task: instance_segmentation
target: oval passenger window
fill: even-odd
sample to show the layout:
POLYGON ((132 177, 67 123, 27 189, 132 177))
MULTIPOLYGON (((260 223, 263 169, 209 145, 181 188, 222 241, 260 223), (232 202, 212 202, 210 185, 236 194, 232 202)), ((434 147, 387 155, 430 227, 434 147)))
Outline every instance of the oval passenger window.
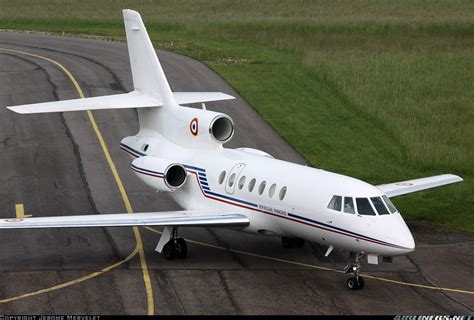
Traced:
POLYGON ((246 177, 247 176, 243 176, 239 179, 238 188, 241 190, 242 189, 245 183, 246 177))
POLYGON ((222 171, 220 175, 218 180, 219 184, 222 184, 224 180, 226 175, 226 171, 222 171))
POLYGON ((279 199, 282 200, 283 200, 285 196, 287 191, 287 187, 285 186, 283 187, 282 187, 279 193, 279 199))
POLYGON ((234 173, 233 172, 229 178, 228 185, 230 187, 232 187, 234 185, 236 174, 234 173))
POLYGON ((249 183, 248 187, 248 191, 251 192, 252 192, 256 183, 256 179, 254 177, 249 183))
POLYGON ((276 188, 276 184, 274 182, 274 185, 273 183, 269 189, 269 197, 272 198, 275 192, 276 188))
POLYGON ((266 186, 266 181, 262 181, 259 187, 258 192, 261 196, 264 191, 266 186))

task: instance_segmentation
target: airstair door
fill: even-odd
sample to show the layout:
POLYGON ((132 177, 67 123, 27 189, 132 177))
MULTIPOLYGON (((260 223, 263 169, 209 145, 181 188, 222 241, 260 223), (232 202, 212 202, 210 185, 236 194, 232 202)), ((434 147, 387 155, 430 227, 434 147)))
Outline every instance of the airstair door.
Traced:
POLYGON ((233 194, 234 192, 239 179, 242 172, 245 167, 245 163, 237 163, 232 169, 229 173, 226 183, 226 185, 225 189, 228 194, 233 194))

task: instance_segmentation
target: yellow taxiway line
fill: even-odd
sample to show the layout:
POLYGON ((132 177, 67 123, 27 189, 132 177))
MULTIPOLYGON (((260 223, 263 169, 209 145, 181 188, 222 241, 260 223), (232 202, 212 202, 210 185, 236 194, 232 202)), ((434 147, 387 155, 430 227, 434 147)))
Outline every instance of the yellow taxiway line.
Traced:
MULTIPOLYGON (((331 271, 339 273, 346 273, 343 271, 338 269, 325 267, 293 261, 284 259, 267 256, 253 253, 209 244, 197 241, 186 239, 187 242, 199 245, 232 252, 240 254, 274 261, 315 269, 327 271, 331 271)), ((460 289, 446 288, 434 286, 424 285, 413 283, 395 280, 379 277, 373 276, 366 274, 360 274, 367 278, 402 285, 434 290, 452 292, 474 295, 474 291, 462 290, 460 289)), ((146 229, 155 233, 161 234, 162 232, 151 227, 143 227, 146 229)))
POLYGON ((116 268, 125 263, 131 260, 138 252, 138 245, 126 258, 122 260, 93 273, 84 276, 64 283, 47 288, 17 296, 1 300, 0 299, 0 303, 5 303, 14 301, 19 300, 25 298, 34 296, 65 288, 96 277, 101 275, 116 268))
POLYGON ((22 204, 17 204, 15 205, 16 217, 17 219, 28 218, 33 216, 31 215, 25 215, 24 210, 24 205, 22 204))
MULTIPOLYGON (((113 175, 116 183, 118 187, 125 206, 128 213, 132 214, 133 210, 131 205, 129 199, 115 165, 110 155, 108 148, 98 127, 94 117, 91 111, 87 111, 88 116, 94 130, 113 175)), ((154 303, 152 286, 141 237, 138 227, 133 227, 134 235, 136 239, 137 248, 140 259, 141 267, 143 274, 147 298, 148 311, 148 315, 154 315, 154 303)), ((43 56, 22 51, 3 48, 0 48, 1 51, 5 51, 29 56, 45 60, 55 65, 60 68, 72 82, 76 90, 81 98, 86 98, 79 84, 75 78, 67 68, 59 62, 43 56)))
MULTIPOLYGON (((150 278, 143 249, 142 240, 138 228, 133 228, 137 243, 137 245, 133 252, 123 260, 116 263, 101 270, 68 282, 48 288, 6 299, 0 300, 0 303, 13 301, 67 287, 101 275, 117 267, 130 260, 138 253, 140 258, 147 295, 148 310, 148 314, 154 314, 154 310, 153 295, 150 278)), ((124 203, 128 213, 134 213, 131 205, 114 163, 111 157, 102 135, 91 112, 87 111, 90 120, 101 145, 103 151, 121 194, 124 203)), ((228 250, 235 253, 300 266, 315 269, 340 273, 344 273, 343 271, 336 269, 309 264, 278 258, 232 249, 192 240, 186 239, 188 242, 221 250, 228 250)), ((474 291, 465 290, 432 286, 400 281, 363 274, 366 277, 372 279, 390 283, 427 289, 460 293, 474 295, 474 291)), ((80 96, 84 99, 84 95, 77 81, 67 69, 59 63, 51 59, 41 56, 25 52, 15 50, 0 48, 0 50, 22 54, 46 60, 56 65, 67 75, 74 85, 80 96)), ((160 231, 150 227, 144 228, 155 233, 161 234, 160 231)), ((21 208, 17 207, 17 214, 22 212, 23 208, 21 204, 21 208)))

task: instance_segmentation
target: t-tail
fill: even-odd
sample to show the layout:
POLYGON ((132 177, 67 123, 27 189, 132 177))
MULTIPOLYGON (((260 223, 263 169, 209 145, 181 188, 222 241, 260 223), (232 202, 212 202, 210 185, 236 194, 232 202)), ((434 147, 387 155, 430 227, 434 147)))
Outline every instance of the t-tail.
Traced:
POLYGON ((156 54, 143 22, 138 12, 128 9, 124 9, 123 14, 129 55, 134 88, 135 92, 136 91, 154 98, 159 101, 162 106, 167 108, 176 106, 176 102, 159 60, 156 54))
POLYGON ((220 92, 172 92, 172 91, 146 29, 139 13, 125 8, 123 12, 127 42, 132 74, 134 90, 126 93, 96 97, 31 104, 7 107, 9 110, 22 114, 79 111, 94 110, 138 108, 141 129, 157 129, 149 128, 151 122, 146 120, 152 114, 154 119, 161 114, 157 110, 175 109, 181 107, 178 105, 235 99, 231 96, 220 92))

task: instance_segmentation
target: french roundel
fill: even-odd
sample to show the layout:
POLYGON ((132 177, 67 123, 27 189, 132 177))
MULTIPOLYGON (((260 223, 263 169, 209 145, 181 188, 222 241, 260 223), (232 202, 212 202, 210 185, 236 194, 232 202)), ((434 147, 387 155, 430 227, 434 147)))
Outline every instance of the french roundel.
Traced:
POLYGON ((190 130, 193 135, 196 136, 198 135, 198 129, 199 131, 198 124, 198 120, 197 118, 193 118, 191 122, 190 123, 190 130))

